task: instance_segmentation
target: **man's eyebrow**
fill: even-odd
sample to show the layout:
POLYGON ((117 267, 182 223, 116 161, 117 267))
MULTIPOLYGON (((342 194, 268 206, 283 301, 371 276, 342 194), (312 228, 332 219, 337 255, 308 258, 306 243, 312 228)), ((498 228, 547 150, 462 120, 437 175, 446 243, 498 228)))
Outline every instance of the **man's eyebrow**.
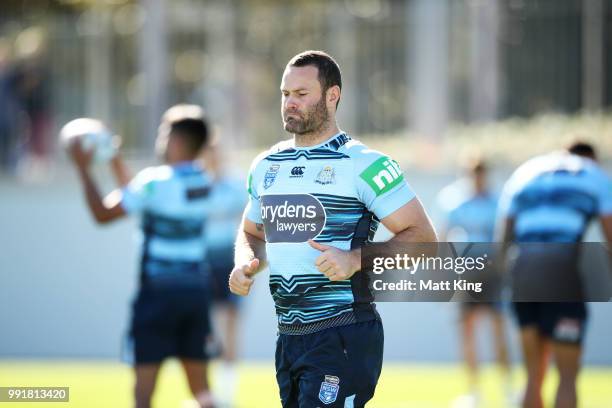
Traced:
POLYGON ((308 91, 308 89, 301 87, 303 88, 298 88, 291 90, 286 89, 284 88, 280 88, 281 92, 293 92, 308 91))

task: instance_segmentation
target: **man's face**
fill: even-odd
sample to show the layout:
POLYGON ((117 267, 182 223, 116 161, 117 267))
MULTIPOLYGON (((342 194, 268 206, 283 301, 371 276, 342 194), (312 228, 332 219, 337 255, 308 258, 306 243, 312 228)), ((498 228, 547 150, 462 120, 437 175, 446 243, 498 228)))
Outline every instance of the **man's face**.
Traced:
POLYGON ((476 190, 481 191, 482 191, 486 188, 487 180, 487 173, 486 169, 476 169, 471 172, 472 177, 476 190))
POLYGON ((284 129, 288 132, 299 135, 318 131, 328 122, 329 114, 326 103, 326 98, 322 94, 321 85, 318 79, 318 69, 314 66, 308 66, 300 67, 288 66, 285 70, 281 83, 282 101, 281 106, 284 129))

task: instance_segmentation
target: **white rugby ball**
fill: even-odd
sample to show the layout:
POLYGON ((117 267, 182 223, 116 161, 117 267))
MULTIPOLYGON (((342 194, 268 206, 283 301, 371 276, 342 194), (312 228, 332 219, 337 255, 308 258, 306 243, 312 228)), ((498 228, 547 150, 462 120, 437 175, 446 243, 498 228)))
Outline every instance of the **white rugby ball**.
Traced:
POLYGON ((65 124, 60 132, 60 142, 66 150, 74 141, 79 140, 83 149, 87 151, 94 151, 94 160, 101 162, 107 161, 113 158, 117 152, 117 148, 113 141, 113 136, 109 129, 99 120, 91 118, 77 118, 65 124))

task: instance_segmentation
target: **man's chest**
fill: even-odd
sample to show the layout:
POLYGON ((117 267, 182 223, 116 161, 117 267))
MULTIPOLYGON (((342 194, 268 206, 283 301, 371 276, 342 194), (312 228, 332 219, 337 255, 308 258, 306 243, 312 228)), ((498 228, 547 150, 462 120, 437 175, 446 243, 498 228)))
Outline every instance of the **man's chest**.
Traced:
POLYGON ((300 193, 315 194, 350 195, 355 195, 354 177, 351 164, 348 160, 341 161, 333 160, 295 160, 297 161, 273 162, 265 163, 263 175, 256 186, 259 196, 286 194, 296 194, 300 193))

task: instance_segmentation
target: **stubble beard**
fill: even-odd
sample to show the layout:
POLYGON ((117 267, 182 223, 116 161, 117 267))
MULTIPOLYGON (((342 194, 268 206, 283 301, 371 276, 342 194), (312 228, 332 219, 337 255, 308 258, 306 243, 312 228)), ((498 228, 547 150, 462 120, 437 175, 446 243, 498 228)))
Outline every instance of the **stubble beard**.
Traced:
POLYGON ((315 140, 324 132, 329 128, 329 115, 326 104, 325 98, 321 97, 319 101, 313 106, 303 115, 304 119, 294 119, 292 118, 284 121, 284 129, 294 135, 296 143, 302 145, 306 145, 310 144, 310 141, 315 140))

